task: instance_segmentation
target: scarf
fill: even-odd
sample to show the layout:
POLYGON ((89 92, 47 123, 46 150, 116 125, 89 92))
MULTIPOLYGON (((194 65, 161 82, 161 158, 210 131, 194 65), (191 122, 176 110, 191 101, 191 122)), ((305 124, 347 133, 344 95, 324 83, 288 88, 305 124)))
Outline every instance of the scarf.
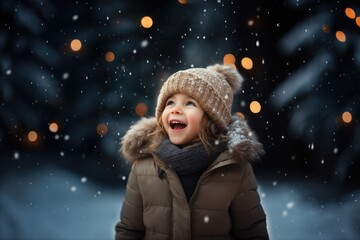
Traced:
POLYGON ((168 164, 168 166, 176 172, 179 178, 183 188, 188 201, 192 195, 196 187, 198 181, 201 175, 208 167, 217 157, 220 153, 224 151, 226 147, 226 143, 222 142, 219 144, 213 144, 208 150, 201 142, 197 142, 191 145, 181 148, 178 146, 171 143, 169 139, 165 139, 160 145, 157 150, 155 154, 168 164))

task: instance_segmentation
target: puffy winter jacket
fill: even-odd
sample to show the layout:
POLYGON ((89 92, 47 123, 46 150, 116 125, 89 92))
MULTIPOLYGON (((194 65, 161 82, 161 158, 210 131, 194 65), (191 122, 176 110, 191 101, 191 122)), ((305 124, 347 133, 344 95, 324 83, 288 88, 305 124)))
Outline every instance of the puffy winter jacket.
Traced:
POLYGON ((126 157, 133 162, 129 176, 120 220, 116 225, 116 239, 176 239, 180 240, 195 239, 268 239, 266 224, 266 218, 257 190, 257 184, 250 161, 258 157, 262 151, 262 147, 244 120, 239 119, 233 122, 229 129, 228 135, 230 139, 228 145, 228 150, 219 155, 216 159, 201 176, 194 192, 189 202, 188 202, 177 174, 163 161, 154 155, 146 153, 146 134, 154 127, 155 119, 144 119, 130 128, 123 140, 123 152, 126 157))

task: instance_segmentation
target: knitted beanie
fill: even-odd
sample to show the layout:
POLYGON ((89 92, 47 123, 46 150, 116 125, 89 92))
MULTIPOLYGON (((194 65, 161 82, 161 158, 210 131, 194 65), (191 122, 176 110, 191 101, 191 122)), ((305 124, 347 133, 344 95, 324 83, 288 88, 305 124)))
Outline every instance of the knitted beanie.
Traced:
POLYGON ((203 68, 193 68, 176 72, 170 76, 161 88, 157 103, 156 112, 156 119, 159 119, 165 107, 166 102, 168 98, 177 93, 185 94, 195 99, 201 106, 211 119, 222 131, 226 131, 231 119, 231 111, 234 94, 240 90, 243 80, 243 78, 237 70, 233 69, 231 65, 221 65, 217 64, 203 68))

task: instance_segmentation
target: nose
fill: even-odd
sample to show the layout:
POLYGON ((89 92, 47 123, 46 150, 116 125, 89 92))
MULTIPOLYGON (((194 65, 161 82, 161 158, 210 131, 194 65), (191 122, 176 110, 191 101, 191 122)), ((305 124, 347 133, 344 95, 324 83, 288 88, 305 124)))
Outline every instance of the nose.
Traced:
POLYGON ((180 107, 177 105, 175 105, 171 110, 171 114, 181 114, 182 112, 181 107, 180 107))

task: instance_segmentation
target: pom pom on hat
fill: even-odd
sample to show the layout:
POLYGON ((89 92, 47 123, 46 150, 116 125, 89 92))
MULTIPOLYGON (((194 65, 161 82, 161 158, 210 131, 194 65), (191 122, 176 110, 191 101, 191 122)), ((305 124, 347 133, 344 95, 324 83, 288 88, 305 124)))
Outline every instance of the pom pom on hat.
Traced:
POLYGON ((244 79, 236 69, 234 69, 229 65, 221 65, 217 64, 203 68, 192 68, 185 70, 179 71, 171 75, 164 84, 161 89, 158 98, 156 110, 156 118, 159 119, 165 107, 166 102, 168 98, 177 93, 185 94, 195 99, 201 106, 211 119, 222 131, 226 131, 231 119, 231 111, 234 94, 240 90, 244 79))
POLYGON ((230 65, 223 65, 215 64, 217 65, 212 65, 207 67, 206 69, 212 71, 214 71, 222 74, 225 78, 231 87, 232 87, 234 94, 238 92, 241 89, 244 79, 237 70, 233 69, 234 68, 230 65))

